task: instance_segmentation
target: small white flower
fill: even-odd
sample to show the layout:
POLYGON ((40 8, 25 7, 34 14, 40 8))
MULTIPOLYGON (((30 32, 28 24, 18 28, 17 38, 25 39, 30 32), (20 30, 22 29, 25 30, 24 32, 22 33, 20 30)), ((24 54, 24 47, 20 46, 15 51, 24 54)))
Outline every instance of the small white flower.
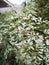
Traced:
POLYGON ((24 17, 23 17, 24 20, 28 18, 24 17))
POLYGON ((12 17, 11 15, 11 19, 14 19, 13 15, 12 17))
POLYGON ((46 44, 49 45, 49 40, 48 41, 47 39, 46 44))
POLYGON ((24 28, 26 25, 26 23, 24 22, 22 24, 24 28))
POLYGON ((29 13, 28 18, 32 17, 32 14, 30 14, 29 13))
POLYGON ((21 39, 22 35, 22 34, 18 34, 18 35, 21 39))
POLYGON ((31 29, 28 27, 27 26, 26 31, 31 29))
POLYGON ((22 28, 20 25, 18 28, 19 31, 23 29, 22 28))
POLYGON ((9 24, 13 27, 15 27, 15 25, 13 23, 9 24))
POLYGON ((0 34, 0 43, 1 45, 2 35, 2 34, 0 34))

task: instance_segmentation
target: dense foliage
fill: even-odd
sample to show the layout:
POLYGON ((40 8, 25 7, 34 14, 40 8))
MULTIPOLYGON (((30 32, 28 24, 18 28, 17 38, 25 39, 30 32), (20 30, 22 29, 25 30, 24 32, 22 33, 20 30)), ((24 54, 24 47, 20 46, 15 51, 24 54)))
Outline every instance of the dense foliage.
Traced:
POLYGON ((38 17, 38 19, 35 14, 37 13, 34 11, 34 5, 33 4, 35 3, 30 2, 24 7, 23 5, 23 12, 20 14, 19 12, 18 14, 12 11, 7 13, 1 14, 0 15, 0 65, 49 65, 49 21, 48 20, 44 20, 44 18, 42 21, 42 17, 38 17))
POLYGON ((34 0, 35 2, 36 11, 38 16, 42 17, 44 19, 48 19, 49 21, 49 0, 34 0))

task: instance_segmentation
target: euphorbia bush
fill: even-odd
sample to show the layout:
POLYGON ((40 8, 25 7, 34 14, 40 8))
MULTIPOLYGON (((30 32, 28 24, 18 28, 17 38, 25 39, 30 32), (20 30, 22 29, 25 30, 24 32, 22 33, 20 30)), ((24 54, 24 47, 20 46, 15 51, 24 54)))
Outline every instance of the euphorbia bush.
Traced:
POLYGON ((22 14, 19 14, 18 12, 18 14, 12 11, 12 12, 7 13, 3 14, 0 15, 0 64, 3 65, 49 65, 49 21, 45 20, 41 20, 43 19, 40 17, 38 17, 38 18, 33 15, 30 11, 24 12, 23 10, 22 14))

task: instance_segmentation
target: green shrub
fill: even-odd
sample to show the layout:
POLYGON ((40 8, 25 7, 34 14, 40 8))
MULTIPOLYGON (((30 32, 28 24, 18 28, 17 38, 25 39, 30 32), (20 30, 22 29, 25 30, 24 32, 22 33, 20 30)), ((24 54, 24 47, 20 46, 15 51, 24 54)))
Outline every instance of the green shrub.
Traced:
POLYGON ((48 19, 49 21, 49 0, 35 0, 35 4, 37 15, 43 18, 44 19, 48 19))
POLYGON ((23 9, 26 9, 25 11, 23 11, 20 15, 18 12, 18 14, 12 11, 8 13, 2 14, 0 16, 0 64, 3 65, 49 65, 49 21, 45 20, 40 17, 37 18, 36 15, 34 17, 34 12, 32 10, 34 9, 28 10, 27 9, 26 8, 30 9, 31 6, 32 9, 31 5, 34 5, 30 3, 32 2, 28 3, 27 5, 30 5, 29 6, 29 7, 27 6, 23 9))

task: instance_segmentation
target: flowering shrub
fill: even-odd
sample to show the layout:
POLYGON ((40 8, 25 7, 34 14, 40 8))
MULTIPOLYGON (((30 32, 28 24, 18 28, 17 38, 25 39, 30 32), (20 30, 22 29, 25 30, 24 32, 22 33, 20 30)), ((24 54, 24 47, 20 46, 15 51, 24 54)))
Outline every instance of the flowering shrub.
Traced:
POLYGON ((0 64, 3 65, 49 65, 49 21, 45 20, 41 20, 43 19, 40 17, 36 18, 38 17, 33 16, 30 12, 25 14, 24 12, 21 14, 18 13, 17 15, 16 13, 12 11, 12 12, 7 13, 3 14, 0 15, 0 64))

